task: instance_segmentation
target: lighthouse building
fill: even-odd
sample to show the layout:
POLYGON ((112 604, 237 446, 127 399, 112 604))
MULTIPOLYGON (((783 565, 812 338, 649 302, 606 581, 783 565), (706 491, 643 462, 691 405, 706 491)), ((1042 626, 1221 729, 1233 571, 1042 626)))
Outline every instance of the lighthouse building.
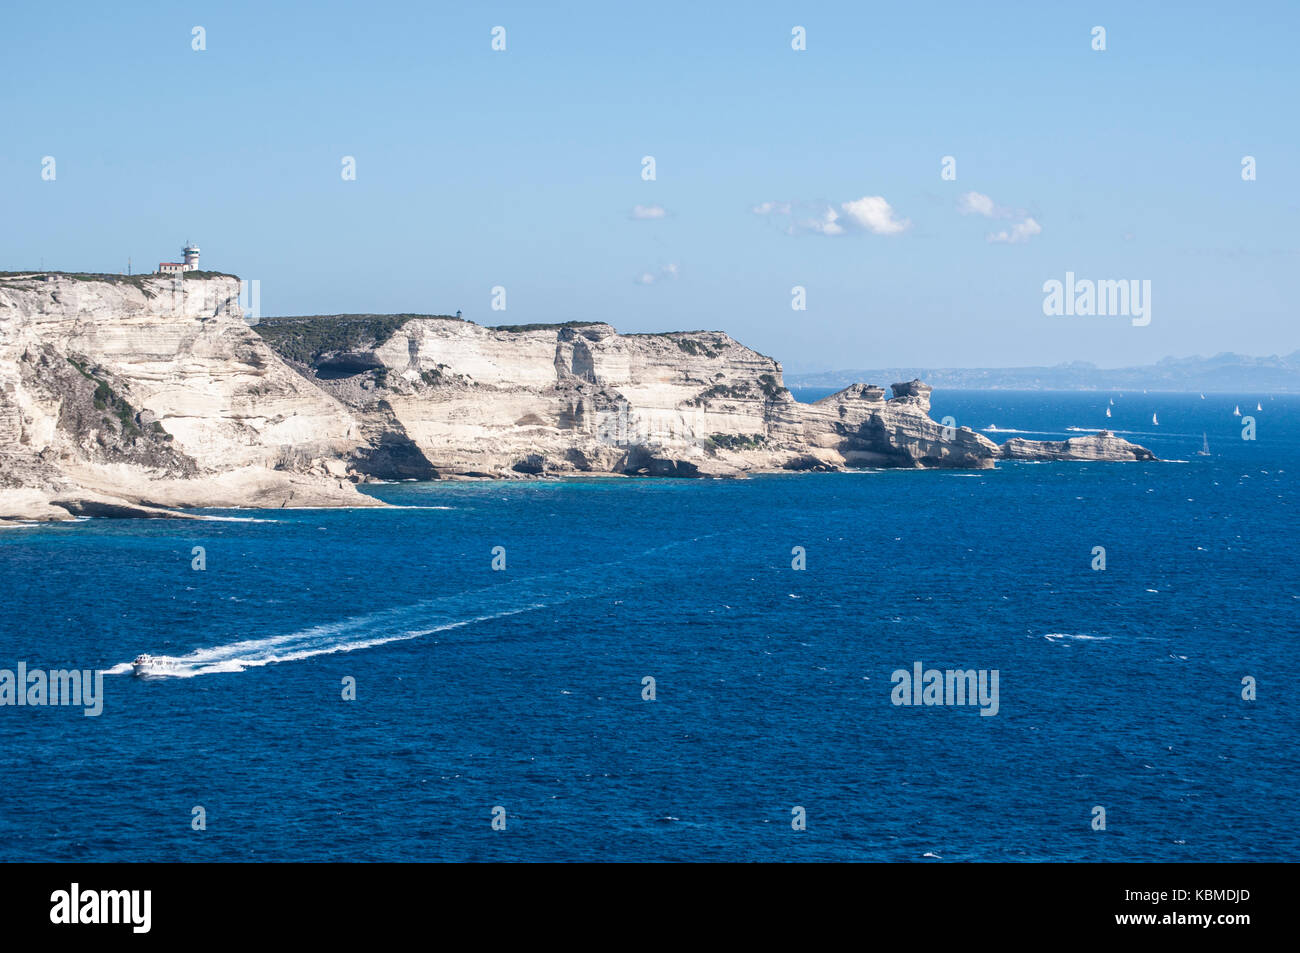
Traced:
POLYGON ((168 262, 161 262, 158 267, 158 272, 164 274, 178 274, 184 272, 199 270, 199 260, 200 250, 198 246, 188 243, 183 249, 183 259, 182 263, 168 262))

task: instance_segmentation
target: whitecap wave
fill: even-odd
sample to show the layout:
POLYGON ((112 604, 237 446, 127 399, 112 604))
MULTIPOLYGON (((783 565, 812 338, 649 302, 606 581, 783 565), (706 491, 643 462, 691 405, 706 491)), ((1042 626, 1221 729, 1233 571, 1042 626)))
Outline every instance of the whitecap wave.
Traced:
POLYGON ((389 510, 453 510, 457 507, 441 505, 392 504, 389 504, 382 509, 389 510))
POLYGON ((194 518, 206 521, 232 522, 241 523, 276 523, 281 521, 275 519, 252 517, 222 516, 212 515, 199 515, 194 518))

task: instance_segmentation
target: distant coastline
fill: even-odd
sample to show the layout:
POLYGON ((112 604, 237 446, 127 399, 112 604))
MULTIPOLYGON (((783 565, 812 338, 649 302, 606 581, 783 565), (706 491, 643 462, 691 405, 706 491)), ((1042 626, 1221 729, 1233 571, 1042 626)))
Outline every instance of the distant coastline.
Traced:
POLYGON ((857 381, 922 379, 936 388, 955 389, 1094 391, 1113 390, 1143 390, 1159 392, 1276 393, 1300 393, 1300 350, 1284 356, 1251 357, 1228 352, 1211 357, 1166 358, 1156 364, 1119 368, 1100 368, 1084 361, 1048 366, 981 368, 900 367, 879 369, 853 369, 785 374, 786 385, 793 389, 840 388, 857 381))

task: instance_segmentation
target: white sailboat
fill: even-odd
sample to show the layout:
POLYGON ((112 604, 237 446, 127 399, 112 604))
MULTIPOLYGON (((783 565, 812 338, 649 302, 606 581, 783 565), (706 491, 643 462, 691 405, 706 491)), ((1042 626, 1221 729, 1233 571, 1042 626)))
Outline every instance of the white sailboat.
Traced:
POLYGON ((1258 411, 1262 411, 1262 404, 1259 402, 1257 402, 1257 406, 1256 410, 1258 411))
POLYGON ((1154 425, 1158 425, 1157 415, 1153 412, 1152 424, 1154 425))
POLYGON ((1202 455, 1206 456, 1210 455, 1210 452, 1208 444, 1208 438, 1205 432, 1203 432, 1203 446, 1201 450, 1196 451, 1197 455, 1202 455))
POLYGON ((1204 393, 1201 393, 1199 398, 1203 400, 1206 399, 1204 393))
POLYGON ((1114 405, 1114 401, 1112 397, 1109 401, 1110 406, 1112 406, 1114 405))
POLYGON ((1234 409, 1233 416, 1242 416, 1238 404, 1234 409))
POLYGON ((1105 414, 1107 418, 1111 418, 1112 416, 1111 409, 1107 406, 1105 414))

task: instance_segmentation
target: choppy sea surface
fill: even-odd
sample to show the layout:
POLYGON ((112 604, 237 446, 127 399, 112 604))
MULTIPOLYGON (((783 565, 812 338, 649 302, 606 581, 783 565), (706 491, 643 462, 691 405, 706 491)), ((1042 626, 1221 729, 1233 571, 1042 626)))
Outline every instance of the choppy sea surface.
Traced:
POLYGON ((936 392, 933 411, 993 437, 1061 438, 1108 425, 1171 463, 1000 464, 995 471, 876 471, 713 481, 601 479, 537 482, 380 485, 369 490, 395 509, 212 512, 228 522, 97 520, 0 531, 0 669, 105 669, 103 714, 90 718, 74 707, 0 707, 0 860, 1300 860, 1297 677, 1300 673, 1300 560, 1296 549, 1300 398, 1269 396, 936 392), (895 706, 892 672, 923 668, 999 671, 998 714, 982 717, 978 706, 895 706), (179 659, 175 676, 135 679, 128 663, 141 651, 179 659), (1245 440, 1234 406, 1255 419, 1256 440, 1245 440), (792 569, 794 547, 804 547, 806 570, 792 569), (1256 681, 1256 700, 1243 700, 1243 678, 1256 681), (206 570, 192 569, 194 547, 203 547, 206 570), (505 570, 493 570, 494 547, 504 547, 505 570))

